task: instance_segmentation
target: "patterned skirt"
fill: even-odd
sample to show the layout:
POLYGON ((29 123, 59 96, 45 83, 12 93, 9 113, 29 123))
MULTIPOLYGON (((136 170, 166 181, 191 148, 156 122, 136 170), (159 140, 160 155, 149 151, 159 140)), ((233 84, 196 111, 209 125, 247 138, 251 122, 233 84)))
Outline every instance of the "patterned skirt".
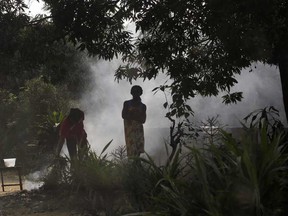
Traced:
POLYGON ((136 156, 140 156, 141 153, 144 153, 144 133, 143 124, 133 120, 124 120, 124 127, 126 146, 127 152, 127 156, 130 157, 136 156))

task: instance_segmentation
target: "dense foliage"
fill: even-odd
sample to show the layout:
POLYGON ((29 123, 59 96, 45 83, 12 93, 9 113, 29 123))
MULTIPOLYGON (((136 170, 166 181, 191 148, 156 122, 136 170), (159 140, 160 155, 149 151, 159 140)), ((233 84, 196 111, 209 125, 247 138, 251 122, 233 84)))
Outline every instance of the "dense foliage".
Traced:
POLYGON ((164 165, 157 165, 149 155, 140 158, 128 159, 119 150, 109 159, 105 153, 107 145, 99 156, 90 150, 85 161, 72 161, 71 167, 66 163, 68 159, 61 158, 54 166, 51 172, 47 177, 44 187, 48 188, 60 186, 75 194, 79 200, 86 200, 84 208, 96 214, 117 215, 160 215, 164 216, 175 215, 206 215, 261 216, 265 215, 284 216, 287 212, 287 166, 288 162, 287 147, 287 133, 280 127, 273 132, 273 137, 269 136, 272 124, 268 123, 264 116, 250 119, 253 123, 250 127, 243 124, 243 134, 237 137, 220 128, 217 129, 216 134, 221 139, 207 139, 211 134, 205 133, 202 138, 198 138, 197 142, 190 139, 183 146, 182 150, 178 149, 172 160, 164 165), (255 119, 262 124, 258 127, 254 126, 255 119))
POLYGON ((55 26, 46 15, 38 15, 35 17, 29 17, 24 10, 28 8, 22 1, 4 0, 0 3, 0 60, 0 81, 1 87, 14 92, 18 92, 20 88, 24 85, 27 80, 41 76, 47 81, 55 85, 62 84, 67 85, 69 90, 75 92, 84 90, 90 77, 89 75, 90 69, 85 63, 87 60, 86 54, 78 52, 71 43, 66 43, 65 37, 57 33, 55 26))
POLYGON ((42 162, 35 162, 39 159, 44 159, 44 157, 38 157, 43 151, 47 153, 52 151, 57 143, 58 133, 56 126, 62 120, 60 114, 65 115, 71 107, 71 98, 68 93, 68 91, 63 88, 57 88, 51 84, 44 82, 42 78, 36 78, 26 82, 25 86, 23 87, 18 95, 13 94, 4 89, 0 89, 0 98, 1 102, 0 107, 1 113, 0 132, 1 136, 0 151, 0 157, 2 158, 17 157, 18 163, 25 167, 25 172, 31 168, 35 169, 43 165, 42 162))
POLYGON ((192 98, 197 94, 205 96, 217 95, 221 92, 227 92, 223 98, 225 103, 233 103, 241 100, 242 96, 241 92, 230 92, 231 87, 238 82, 233 77, 243 69, 250 66, 252 62, 259 61, 278 65, 280 70, 286 113, 288 108, 287 69, 287 2, 283 0, 263 1, 220 1, 195 0, 191 1, 181 0, 177 1, 169 0, 137 1, 115 0, 87 1, 82 2, 63 0, 46 0, 57 29, 67 36, 70 40, 79 45, 80 49, 87 49, 90 54, 97 55, 106 59, 111 59, 121 53, 127 64, 119 68, 116 74, 117 79, 127 78, 129 80, 139 77, 146 79, 153 79, 160 73, 166 73, 173 83, 161 86, 160 90, 169 89, 172 96, 173 102, 170 106, 172 115, 180 116, 191 113, 190 109, 183 104, 187 99, 192 98), (124 22, 132 24, 128 27, 137 33, 132 37, 123 27, 124 22))
MULTIPOLYGON (((173 82, 155 89, 163 91, 168 89, 172 95, 173 103, 169 105, 168 117, 174 123, 173 117, 187 116, 193 112, 184 102, 196 95, 210 96, 225 92, 224 103, 240 101, 243 95, 239 92, 230 92, 231 87, 238 82, 234 77, 242 68, 249 67, 252 62, 257 61, 278 65, 280 70, 286 114, 288 113, 287 64, 287 1, 281 0, 262 1, 194 0, 190 1, 158 0, 97 0, 45 0, 51 16, 41 15, 34 18, 28 16, 24 10, 27 6, 20 0, 1 0, 0 5, 0 109, 1 157, 15 156, 24 164, 36 160, 30 148, 39 147, 37 152, 44 158, 40 148, 51 151, 57 140, 57 131, 54 124, 59 123, 70 106, 72 92, 77 95, 90 77, 86 75, 89 70, 84 63, 87 54, 110 60, 119 56, 127 63, 116 71, 116 78, 132 80, 136 78, 152 79, 164 72, 173 82), (127 30, 135 27, 135 34, 127 30), (131 24, 125 29, 127 23, 131 24)), ((276 112, 274 108, 266 109, 253 113, 246 118, 253 117, 249 128, 245 127, 244 137, 237 139, 225 131, 217 131, 217 135, 221 135, 221 139, 209 138, 195 143, 181 128, 185 125, 180 123, 175 134, 175 123, 171 130, 170 144, 173 148, 173 153, 165 165, 159 167, 148 154, 145 158, 126 159, 121 150, 114 154, 114 159, 109 159, 104 153, 107 145, 99 156, 90 149, 84 161, 71 161, 66 158, 56 158, 49 170, 44 187, 49 188, 61 186, 78 195, 82 195, 88 208, 96 212, 103 211, 108 215, 115 215, 134 212, 139 215, 275 215, 284 216, 287 211, 287 143, 287 135, 279 121, 269 122, 268 111, 276 112)))
POLYGON ((43 150, 50 151, 54 148, 58 137, 58 131, 56 131, 55 124, 60 122, 63 117, 71 106, 71 101, 79 99, 83 91, 89 90, 91 74, 86 53, 77 51, 73 45, 65 40, 65 38, 58 34, 54 25, 47 15, 38 15, 32 18, 26 14, 27 5, 21 0, 2 0, 0 4, 0 82, 1 115, 0 132, 2 138, 0 144, 0 153, 1 157, 13 157, 17 156, 17 161, 27 168, 30 166, 29 161, 36 159, 43 150))
MULTIPOLYGON (((73 57, 65 51, 66 47, 59 41, 71 41, 75 46, 91 55, 110 60, 118 56, 122 57, 125 64, 118 69, 115 75, 117 80, 126 78, 130 81, 135 78, 153 79, 160 73, 165 73, 173 81, 154 90, 169 90, 173 101, 169 106, 168 116, 187 116, 194 112, 184 103, 195 95, 212 96, 224 93, 223 103, 235 103, 241 100, 242 92, 229 92, 237 82, 234 76, 256 61, 278 65, 280 71, 285 109, 288 112, 287 57, 287 2, 282 0, 264 1, 241 1, 241 3, 233 1, 210 1, 200 0, 186 1, 182 0, 146 1, 107 0, 95 1, 45 0, 47 9, 50 13, 49 17, 44 15, 32 19, 24 13, 25 5, 22 1, 4 0, 1 4, 1 27, 0 31, 3 36, 0 45, 3 62, 0 64, 3 80, 14 79, 14 85, 19 85, 19 81, 31 78, 40 73, 46 76, 52 83, 64 81, 69 83, 70 71, 76 69, 67 67, 59 62, 73 62, 73 57)), ((80 78, 85 77, 85 73, 78 73, 73 75, 80 78)), ((72 82, 74 86, 78 83, 72 82)))

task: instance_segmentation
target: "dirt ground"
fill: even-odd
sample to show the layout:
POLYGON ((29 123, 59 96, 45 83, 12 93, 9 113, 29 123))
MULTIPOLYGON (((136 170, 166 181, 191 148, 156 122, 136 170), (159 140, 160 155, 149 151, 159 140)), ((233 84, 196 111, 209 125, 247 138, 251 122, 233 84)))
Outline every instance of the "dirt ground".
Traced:
POLYGON ((61 216, 88 216, 88 214, 80 210, 81 209, 74 208, 67 203, 67 199, 63 197, 53 194, 56 192, 46 192, 39 190, 28 191, 24 190, 20 191, 20 189, 16 190, 14 186, 14 188, 9 188, 5 189, 5 192, 0 191, 0 216, 21 216, 25 215, 42 216, 56 216, 54 215, 61 216))
POLYGON ((0 192, 0 216, 18 216, 22 215, 49 216, 55 215, 64 216, 68 216, 72 215, 69 209, 62 208, 54 203, 53 202, 53 198, 48 196, 47 194, 42 194, 38 192, 29 192, 25 190, 21 191, 14 188, 16 187, 7 187, 7 190, 4 192, 0 192))
MULTIPOLYGON (((64 194, 60 191, 47 191, 40 189, 27 190, 25 182, 25 178, 23 178, 23 189, 25 190, 20 191, 20 186, 5 186, 5 192, 2 191, 2 187, 0 187, 0 216, 23 216, 27 215, 38 216, 88 216, 93 215, 86 211, 73 204, 73 200, 71 194, 64 194)), ((17 183, 18 179, 15 180, 15 175, 13 178, 9 176, 4 176, 4 180, 5 184, 12 183, 17 183)))

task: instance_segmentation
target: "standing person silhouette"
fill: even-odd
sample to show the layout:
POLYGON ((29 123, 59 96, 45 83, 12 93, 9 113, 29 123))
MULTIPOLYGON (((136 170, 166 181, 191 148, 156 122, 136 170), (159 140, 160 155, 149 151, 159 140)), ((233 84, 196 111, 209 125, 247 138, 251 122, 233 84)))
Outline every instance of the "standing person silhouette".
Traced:
POLYGON ((133 97, 132 99, 124 102, 122 112, 122 117, 124 120, 124 127, 127 155, 129 157, 135 157, 135 156, 139 157, 141 153, 144 153, 144 133, 143 124, 145 123, 146 119, 146 105, 141 102, 141 100, 140 96, 142 95, 143 91, 141 87, 137 85, 135 85, 131 88, 131 92, 130 92, 133 97))
POLYGON ((66 139, 67 148, 71 159, 76 159, 76 158, 80 159, 82 151, 86 148, 87 148, 87 135, 84 129, 84 123, 83 125, 84 117, 84 112, 81 110, 77 108, 72 108, 71 107, 70 112, 66 118, 65 118, 61 124, 60 128, 58 144, 56 151, 56 155, 59 155, 66 139))

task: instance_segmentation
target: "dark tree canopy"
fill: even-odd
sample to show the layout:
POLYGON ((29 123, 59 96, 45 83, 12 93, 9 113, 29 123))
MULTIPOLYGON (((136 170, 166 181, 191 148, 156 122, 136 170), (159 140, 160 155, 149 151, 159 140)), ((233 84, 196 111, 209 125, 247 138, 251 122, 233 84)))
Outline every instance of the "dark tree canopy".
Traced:
POLYGON ((50 18, 46 15, 38 15, 34 18, 30 17, 24 13, 27 7, 22 0, 2 0, 0 3, 0 87, 17 92, 24 84, 27 80, 41 76, 46 80, 54 85, 61 84, 66 84, 70 90, 76 92, 84 86, 83 82, 87 81, 89 72, 88 66, 84 64, 86 54, 76 50, 72 43, 70 43, 58 32, 50 18))
POLYGON ((93 55, 98 55, 103 58, 107 59, 111 59, 119 54, 122 54, 132 49, 131 39, 132 39, 130 32, 124 30, 124 21, 122 12, 118 6, 119 1, 112 0, 106 1, 107 0, 91 1, 65 0, 45 0, 53 18, 53 21, 59 32, 70 40, 82 50, 88 50, 89 53, 93 55))
MULTIPOLYGON (((248 67, 254 62, 258 61, 279 66, 281 78, 285 110, 288 114, 288 47, 287 0, 245 0, 241 1, 231 0, 126 0, 44 0, 51 13, 51 20, 46 20, 51 26, 50 30, 57 36, 55 40, 61 38, 65 41, 73 42, 80 50, 85 50, 91 55, 110 60, 119 55, 127 62, 117 70, 115 75, 117 79, 127 78, 130 82, 133 78, 153 79, 160 73, 165 73, 171 78, 172 84, 160 86, 160 90, 169 89, 172 96, 173 102, 170 106, 170 116, 181 116, 190 114, 192 109, 184 103, 198 94, 205 96, 217 95, 221 92, 227 92, 223 97, 224 103, 239 102, 243 95, 239 92, 230 92, 231 87, 235 85, 238 81, 233 77, 244 68, 248 67), (125 29, 124 24, 133 22, 137 36, 125 29)), ((22 2, 20 1, 6 0, 3 2, 22 2)))
MULTIPOLYGON (((44 0, 49 4, 55 25, 74 42, 80 43, 80 49, 87 49, 90 54, 110 59, 120 53, 128 64, 120 67, 115 74, 118 79, 128 78, 128 80, 138 77, 149 79, 155 78, 159 73, 166 73, 174 82, 168 86, 162 86, 160 90, 170 89, 172 95, 171 114, 180 116, 191 111, 185 104, 186 100, 198 94, 205 96, 218 95, 220 91, 227 92, 227 95, 223 97, 225 103, 238 102, 242 97, 240 92, 230 92, 231 87, 237 82, 233 75, 239 74, 242 69, 250 66, 252 62, 258 61, 278 65, 280 69, 284 98, 287 93, 287 64, 285 64, 287 45, 287 1, 281 0, 232 1, 228 0, 194 0, 190 1, 184 0, 151 0, 147 1, 139 0, 108 0, 92 1, 44 0), (139 34, 136 40, 132 40, 131 34, 122 28, 125 21, 133 22, 139 34)), ((288 114, 288 101, 283 100, 288 114)))
POLYGON ((211 16, 206 23, 210 28, 204 31, 209 35, 218 37, 227 53, 234 55, 232 63, 236 60, 243 59, 250 64, 254 61, 259 61, 270 64, 273 64, 279 67, 281 79, 284 107, 285 107, 286 117, 288 120, 288 2, 285 0, 263 0, 251 1, 247 0, 241 1, 216 0, 216 1, 211 0, 207 2, 207 8, 211 16))

